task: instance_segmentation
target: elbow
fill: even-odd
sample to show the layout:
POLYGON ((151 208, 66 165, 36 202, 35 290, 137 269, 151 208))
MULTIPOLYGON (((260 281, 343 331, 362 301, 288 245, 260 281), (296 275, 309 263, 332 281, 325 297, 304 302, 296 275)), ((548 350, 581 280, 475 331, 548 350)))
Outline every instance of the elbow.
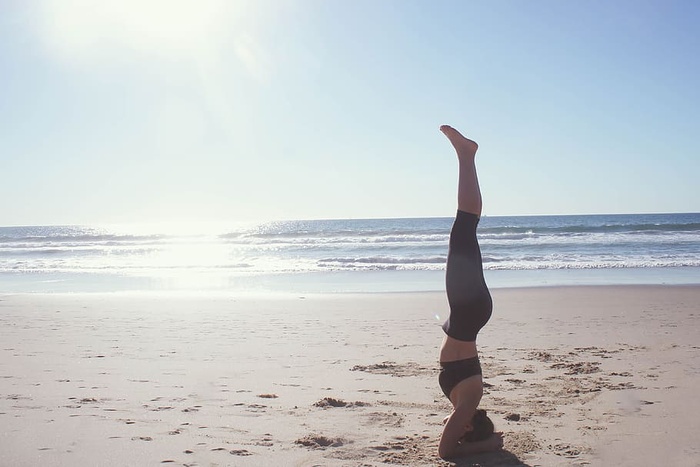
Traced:
POLYGON ((453 452, 441 443, 438 447, 438 455, 442 460, 446 460, 446 461, 453 457, 453 452))

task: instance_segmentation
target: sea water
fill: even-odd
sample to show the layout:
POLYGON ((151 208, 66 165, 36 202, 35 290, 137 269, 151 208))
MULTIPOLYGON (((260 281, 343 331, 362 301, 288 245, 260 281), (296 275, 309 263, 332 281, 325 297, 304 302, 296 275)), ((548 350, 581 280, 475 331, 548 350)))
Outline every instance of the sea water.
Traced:
MULTIPOLYGON (((204 292, 377 292, 442 290, 449 234, 453 218, 440 218, 303 220, 245 223, 214 226, 191 224, 185 228, 170 226, 58 226, 0 227, 0 293, 31 292, 179 291, 204 292)), ((487 281, 491 287, 586 284, 700 283, 700 213, 668 214, 537 216, 497 216, 481 218, 478 231, 487 281)))

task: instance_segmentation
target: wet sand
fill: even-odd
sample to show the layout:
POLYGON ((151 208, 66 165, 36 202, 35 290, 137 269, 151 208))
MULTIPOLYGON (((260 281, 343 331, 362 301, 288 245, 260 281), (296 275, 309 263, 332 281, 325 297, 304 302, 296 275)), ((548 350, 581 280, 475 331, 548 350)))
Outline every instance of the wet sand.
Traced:
POLYGON ((486 388, 482 404, 506 439, 504 450, 454 462, 440 461, 435 454, 442 421, 450 407, 437 385, 437 352, 447 303, 443 293, 202 297, 107 294, 75 295, 0 295, 0 465, 25 466, 128 465, 347 466, 654 465, 697 466, 700 455, 700 406, 695 393, 700 384, 700 286, 581 286, 493 290, 494 316, 478 337, 486 388))

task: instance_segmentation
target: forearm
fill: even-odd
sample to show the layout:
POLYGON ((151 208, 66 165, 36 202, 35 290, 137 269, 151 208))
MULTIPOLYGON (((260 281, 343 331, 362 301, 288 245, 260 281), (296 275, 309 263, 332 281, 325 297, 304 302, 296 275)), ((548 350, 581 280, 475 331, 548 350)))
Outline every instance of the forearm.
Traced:
POLYGON ((498 446, 490 439, 480 441, 456 443, 452 444, 449 446, 441 443, 439 451, 441 458, 446 459, 460 458, 485 452, 492 451, 498 449, 498 446))
POLYGON ((450 457, 462 457, 481 453, 491 451, 495 449, 492 443, 488 440, 482 440, 484 441, 464 442, 456 445, 453 449, 453 455, 450 457))

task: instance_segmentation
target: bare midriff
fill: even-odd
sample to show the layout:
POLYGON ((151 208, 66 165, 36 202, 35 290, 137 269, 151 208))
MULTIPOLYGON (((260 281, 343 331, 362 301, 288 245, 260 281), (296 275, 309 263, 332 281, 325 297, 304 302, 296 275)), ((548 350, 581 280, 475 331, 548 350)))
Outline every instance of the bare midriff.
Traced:
POLYGON ((441 345, 439 362, 445 362, 454 361, 472 358, 478 355, 476 343, 475 341, 463 341, 455 339, 449 336, 445 336, 441 345))

